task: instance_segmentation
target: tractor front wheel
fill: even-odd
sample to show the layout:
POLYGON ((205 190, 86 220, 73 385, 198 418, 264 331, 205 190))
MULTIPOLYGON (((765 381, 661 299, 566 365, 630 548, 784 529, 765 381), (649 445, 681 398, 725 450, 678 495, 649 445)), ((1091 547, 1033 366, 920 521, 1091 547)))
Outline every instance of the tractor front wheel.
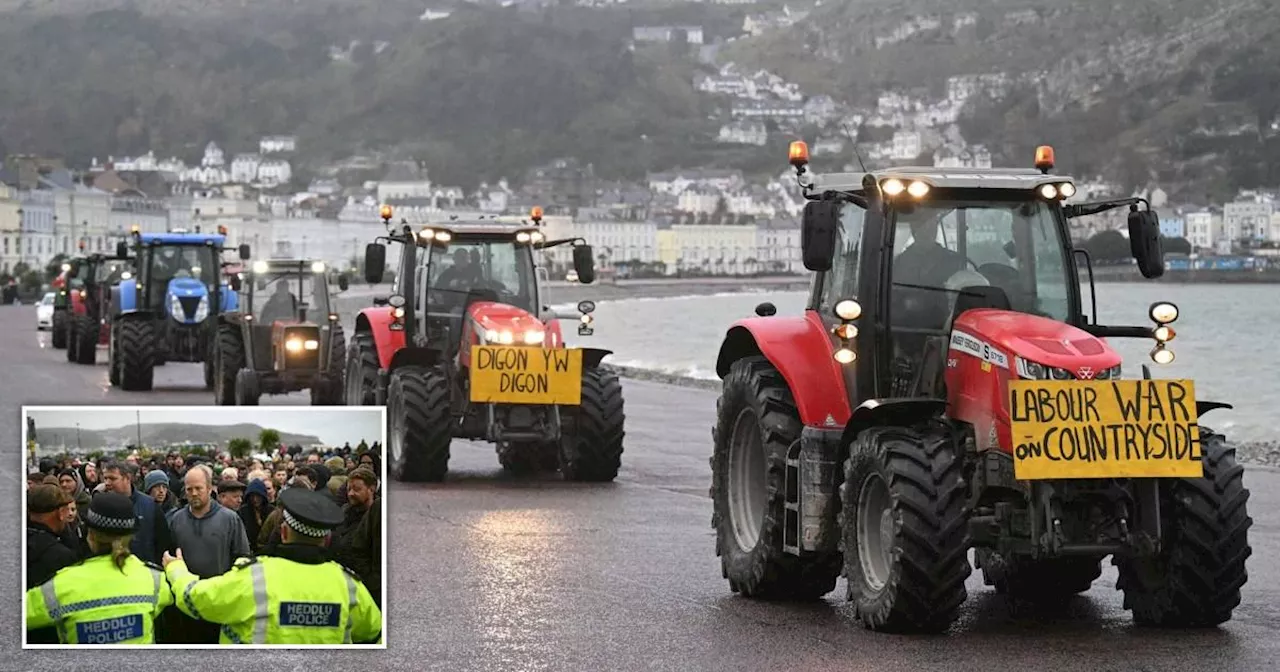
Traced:
POLYGON ((69 325, 67 310, 55 310, 52 317, 51 334, 52 347, 56 349, 62 349, 67 347, 69 339, 68 329, 69 325))
POLYGON ((331 328, 329 339, 329 359, 318 380, 310 389, 311 405, 340 405, 344 404, 345 388, 344 381, 346 364, 345 360, 347 352, 344 333, 340 325, 334 324, 331 328))
POLYGON ((946 425, 932 424, 916 429, 897 427, 873 427, 862 431, 852 443, 841 490, 842 510, 840 515, 844 564, 849 599, 855 604, 857 615, 867 628, 878 631, 938 633, 947 630, 958 617, 960 607, 967 598, 965 581, 972 571, 967 556, 967 517, 964 481, 953 434, 946 425))
POLYGON ((69 315, 66 320, 66 343, 65 354, 67 362, 71 363, 75 363, 76 359, 76 352, 79 345, 77 337, 77 328, 78 316, 74 315, 69 315))
POLYGON ((1241 599, 1241 588, 1247 582, 1246 560, 1252 554, 1247 533, 1253 522, 1247 511, 1248 490, 1243 483, 1244 468, 1237 462, 1235 449, 1227 445, 1223 436, 1201 426, 1203 478, 1170 479, 1159 484, 1162 539, 1161 551, 1154 556, 1112 559, 1119 571, 1117 589, 1124 591, 1124 607, 1131 610, 1137 624, 1167 627, 1213 627, 1230 620, 1241 599))
POLYGON ((231 325, 227 324, 218 327, 214 360, 215 370, 214 383, 215 405, 237 405, 237 379, 239 371, 244 367, 244 345, 238 329, 231 325))
POLYGON ((376 404, 376 396, 377 378, 380 365, 374 340, 370 332, 359 332, 354 335, 346 355, 344 378, 344 396, 346 405, 367 406, 376 404))
POLYGON ((391 462, 391 472, 397 480, 412 482, 429 482, 442 481, 447 473, 453 424, 448 380, 443 370, 437 367, 405 366, 392 372, 388 388, 389 451, 391 462))
POLYGON ((70 355, 74 351, 74 362, 83 365, 94 365, 96 361, 96 353, 100 335, 100 326, 92 316, 86 314, 76 316, 72 333, 72 341, 67 348, 70 355))
POLYGON ((561 439, 560 469, 565 479, 570 481, 607 482, 615 479, 619 470, 623 446, 625 413, 621 384, 617 375, 599 368, 583 369, 580 406, 570 411, 573 415, 572 427, 561 439))
POLYGON ((800 439, 802 424, 791 392, 778 370, 764 357, 753 356, 735 361, 723 381, 723 391, 717 403, 717 421, 713 431, 714 452, 711 458, 713 514, 712 526, 716 531, 716 551, 732 591, 752 598, 812 600, 831 592, 840 573, 840 553, 823 553, 802 557, 783 552, 786 454, 789 447, 800 439))
POLYGON ((246 369, 241 369, 236 373, 235 386, 235 404, 243 406, 254 406, 259 405, 261 393, 259 382, 256 372, 246 369))
POLYGON ((118 352, 114 364, 118 367, 116 376, 122 389, 128 391, 149 391, 153 388, 154 370, 153 355, 156 343, 155 325, 152 321, 145 319, 128 319, 120 322, 116 328, 115 348, 118 352))

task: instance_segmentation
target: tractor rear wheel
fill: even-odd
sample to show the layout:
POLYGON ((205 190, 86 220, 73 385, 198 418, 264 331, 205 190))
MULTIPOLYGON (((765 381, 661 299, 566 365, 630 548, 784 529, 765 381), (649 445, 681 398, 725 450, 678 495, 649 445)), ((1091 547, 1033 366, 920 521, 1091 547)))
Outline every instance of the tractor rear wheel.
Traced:
POLYGON ((118 367, 117 375, 121 389, 128 391, 149 391, 153 388, 154 370, 153 352, 156 344, 155 326, 152 321, 145 319, 127 319, 118 323, 115 346, 119 353, 115 363, 118 367))
POLYGON ((74 362, 83 365, 94 365, 96 361, 96 354, 100 333, 100 326, 92 316, 86 314, 76 316, 72 336, 73 341, 68 345, 68 353, 74 352, 74 362))
POLYGON ((51 335, 52 347, 56 349, 62 349, 67 347, 69 338, 68 329, 69 329, 68 310, 55 310, 53 313, 51 327, 51 335))
POLYGON ((625 413, 621 384, 617 374, 598 368, 585 368, 582 373, 580 407, 569 411, 573 414, 572 428, 562 436, 560 444, 560 470, 567 481, 607 482, 615 479, 619 470, 623 446, 625 413))
POLYGON ((237 372, 235 382, 235 405, 254 406, 259 405, 261 393, 257 372, 242 368, 237 372))
POLYGON ((443 480, 447 472, 453 426, 449 382, 444 371, 437 367, 415 366, 403 366, 392 373, 388 387, 388 410, 390 471, 397 480, 412 482, 431 482, 443 480))
POLYGON ((346 355, 344 378, 344 397, 346 405, 367 406, 376 404, 376 396, 377 378, 380 365, 373 336, 368 332, 358 332, 353 337, 346 355))
POLYGON ((1237 463, 1235 449, 1227 445, 1224 437, 1205 427, 1200 427, 1203 477, 1170 479, 1160 484, 1161 527, 1164 535, 1160 553, 1153 556, 1112 560, 1119 570, 1117 588, 1124 592, 1124 607, 1131 610, 1136 624, 1166 627, 1213 627, 1230 620, 1241 599, 1241 588, 1247 581, 1246 559, 1252 555, 1247 533, 1253 522, 1247 511, 1248 492, 1243 483, 1244 468, 1237 463))
POLYGON ((717 403, 717 421, 713 431, 714 451, 711 458, 713 514, 712 526, 716 531, 716 551, 732 591, 752 598, 812 600, 832 592, 840 572, 840 553, 830 552, 800 557, 783 552, 786 454, 790 446, 800 439, 802 424, 791 392, 778 370, 763 357, 753 355, 734 362, 724 380, 722 393, 717 403))
POLYGON ((965 581, 972 571, 967 556, 967 528, 966 491, 954 436, 947 426, 935 423, 912 429, 900 427, 873 427, 862 431, 852 443, 841 490, 841 523, 844 564, 849 599, 855 603, 857 615, 867 628, 878 631, 939 633, 948 629, 957 618, 967 596, 965 581))
POLYGON ((347 348, 343 330, 339 324, 332 324, 329 341, 329 356, 328 363, 321 378, 310 388, 311 405, 343 405, 345 392, 344 383, 347 348))
POLYGON ((244 346, 240 332, 235 326, 228 324, 218 326, 214 361, 215 369, 214 385, 215 405, 237 405, 237 376, 240 370, 245 365, 244 346))

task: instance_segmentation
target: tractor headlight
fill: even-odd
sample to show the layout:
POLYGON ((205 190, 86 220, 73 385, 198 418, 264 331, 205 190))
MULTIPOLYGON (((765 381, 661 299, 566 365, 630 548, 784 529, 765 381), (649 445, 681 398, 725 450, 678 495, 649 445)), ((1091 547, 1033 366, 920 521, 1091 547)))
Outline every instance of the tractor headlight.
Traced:
POLYGON ((1122 365, 1118 365, 1105 370, 1104 370, 1096 376, 1096 380, 1118 380, 1122 378, 1122 365))
POLYGON ((313 339, 309 339, 303 342, 303 346, 305 350, 313 351, 318 349, 319 345, 318 341, 313 339))
POLYGON ((207 295, 202 297, 197 307, 194 319, 197 322, 202 322, 208 317, 209 311, 209 299, 207 295))
POLYGON ((540 330, 526 330, 523 335, 523 340, 526 345, 538 345, 543 343, 545 338, 545 333, 540 330))
POLYGON ((181 322, 186 320, 185 312, 177 295, 170 295, 169 310, 171 316, 176 320, 181 322))
POLYGON ((846 321, 852 321, 858 319, 861 315, 861 306, 857 301, 850 299, 845 299, 836 303, 834 307, 834 313, 840 319, 846 321))
POLYGON ((1048 367, 1039 363, 1024 359, 1018 357, 1017 364, 1017 372, 1019 376, 1024 379, 1039 380, 1073 380, 1076 378, 1068 372, 1062 369, 1052 367, 1048 367))
POLYGON ((316 261, 311 264, 311 269, 313 273, 324 273, 326 268, 326 267, 323 261, 316 261))
POLYGON ((286 349, 290 352, 300 352, 303 348, 303 343, 302 339, 292 338, 287 340, 285 344, 286 349))
POLYGON ((505 345, 513 344, 515 340, 514 333, 509 330, 502 330, 498 336, 498 342, 505 345))

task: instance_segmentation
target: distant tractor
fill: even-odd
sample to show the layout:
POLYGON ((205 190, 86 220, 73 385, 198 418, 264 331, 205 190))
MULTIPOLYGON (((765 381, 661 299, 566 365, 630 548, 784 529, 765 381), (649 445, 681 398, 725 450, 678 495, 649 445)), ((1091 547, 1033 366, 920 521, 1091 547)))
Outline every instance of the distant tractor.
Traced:
MULTIPOLYGON (((503 467, 518 474, 558 468, 566 480, 611 481, 617 476, 623 449, 624 419, 621 383, 615 374, 599 366, 610 350, 566 347, 556 314, 545 304, 534 252, 571 243, 574 266, 584 284, 595 279, 591 247, 581 239, 545 241, 539 208, 534 208, 532 223, 508 224, 495 221, 456 221, 420 228, 392 223, 391 208, 384 206, 382 215, 390 233, 382 239, 401 244, 401 259, 392 296, 359 313, 347 358, 346 402, 353 405, 388 404, 390 471, 401 481, 439 481, 446 476, 452 438, 477 439, 494 443, 503 467)), ((365 250, 366 281, 380 283, 386 263, 386 247, 375 241, 365 250)), ((590 335, 593 303, 580 303, 579 334, 590 335)))
POLYGON ((113 286, 133 276, 131 258, 113 255, 93 254, 85 258, 73 260, 71 274, 71 308, 68 321, 67 360, 74 363, 89 365, 95 364, 98 345, 108 345, 110 330, 107 323, 113 286))
MULTIPOLYGON (((237 294, 223 280, 221 255, 225 250, 225 230, 220 226, 217 234, 194 232, 140 233, 135 226, 130 243, 121 242, 117 247, 117 257, 134 257, 137 276, 123 280, 112 290, 109 347, 110 384, 131 391, 152 390, 154 367, 167 361, 204 363, 204 385, 211 389, 214 383, 213 350, 217 315, 238 310, 237 294)), ((240 259, 248 259, 250 252, 248 245, 240 245, 240 259)))
POLYGON ((70 284, 72 279, 75 266, 78 262, 83 261, 85 257, 76 257, 63 262, 61 266, 61 272, 51 283, 51 288, 56 292, 51 323, 51 346, 56 349, 63 349, 67 347, 71 319, 70 314, 72 304, 70 284))
MULTIPOLYGON (((312 405, 337 405, 343 403, 346 344, 342 326, 332 301, 328 270, 323 261, 303 260, 258 260, 252 264, 251 270, 230 278, 231 286, 240 293, 240 311, 219 314, 214 370, 215 403, 222 405, 257 405, 262 394, 275 395, 310 389, 312 405)), ((344 274, 337 277, 339 291, 348 289, 348 277, 344 274)))
POLYGON ((1088 589, 1111 554, 1126 607, 1141 625, 1214 626, 1230 619, 1247 576, 1249 518, 1242 469, 1224 436, 1198 424, 1204 414, 1228 404, 1196 400, 1192 381, 1142 378, 1122 379, 1121 359, 1104 338, 1150 338, 1156 364, 1171 363, 1177 306, 1162 301, 1149 308, 1154 326, 1104 326, 1082 309, 1080 273, 1086 271, 1093 296, 1093 273, 1089 253, 1071 247, 1068 220, 1126 206, 1133 257, 1145 278, 1158 278, 1165 271, 1157 215, 1142 198, 1067 205, 1076 188, 1071 178, 1052 174, 1053 149, 1037 149, 1034 170, 902 168, 855 174, 815 175, 807 170, 808 147, 797 141, 790 155, 807 200, 802 225, 802 261, 815 275, 805 314, 779 317, 768 303, 729 329, 716 362, 723 386, 714 433, 712 496, 718 555, 732 591, 751 597, 812 599, 830 592, 843 573, 858 618, 872 630, 938 632, 952 625, 965 599, 971 547, 987 584, 1017 603, 1062 601, 1088 589))

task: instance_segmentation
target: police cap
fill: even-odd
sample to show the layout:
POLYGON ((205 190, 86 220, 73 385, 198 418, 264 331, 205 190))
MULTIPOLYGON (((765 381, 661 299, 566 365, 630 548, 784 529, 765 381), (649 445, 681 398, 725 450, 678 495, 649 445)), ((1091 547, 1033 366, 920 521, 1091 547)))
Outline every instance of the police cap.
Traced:
POLYGON ((115 492, 102 492, 93 496, 85 516, 85 522, 90 528, 109 533, 124 534, 131 534, 136 531, 137 523, 132 502, 129 497, 115 492))
POLYGON ((326 495, 320 492, 299 488, 290 488, 279 493, 278 499, 283 508, 285 522, 289 527, 303 535, 311 537, 323 537, 343 522, 343 514, 341 508, 326 495))

